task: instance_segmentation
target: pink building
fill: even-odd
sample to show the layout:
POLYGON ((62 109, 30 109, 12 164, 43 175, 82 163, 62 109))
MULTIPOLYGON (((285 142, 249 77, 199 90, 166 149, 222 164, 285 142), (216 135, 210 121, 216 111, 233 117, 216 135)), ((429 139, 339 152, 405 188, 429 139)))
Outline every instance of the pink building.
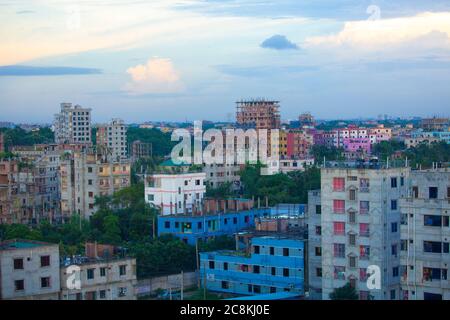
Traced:
POLYGON ((366 154, 370 154, 371 152, 371 142, 370 138, 346 138, 344 139, 343 140, 343 146, 345 151, 350 152, 361 152, 366 154))

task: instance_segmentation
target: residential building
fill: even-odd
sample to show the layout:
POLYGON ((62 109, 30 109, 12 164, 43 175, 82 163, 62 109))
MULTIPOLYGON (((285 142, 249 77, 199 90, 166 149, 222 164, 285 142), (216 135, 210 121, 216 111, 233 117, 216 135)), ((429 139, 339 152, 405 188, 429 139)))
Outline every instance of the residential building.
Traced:
POLYGON ((4 135, 1 131, 0 134, 0 152, 4 152, 6 151, 4 137, 4 135))
POLYGON ((141 140, 137 140, 132 142, 129 148, 130 151, 130 155, 133 162, 143 158, 148 158, 152 156, 152 144, 150 143, 146 143, 139 141, 141 140))
POLYGON ((290 130, 287 134, 287 154, 286 158, 293 159, 306 159, 310 157, 311 148, 314 142, 314 136, 303 130, 290 130))
POLYGON ((112 159, 117 160, 123 159, 127 157, 127 129, 125 124, 123 120, 119 119, 112 119, 110 123, 98 126, 96 135, 97 139, 96 143, 98 147, 102 147, 106 149, 108 153, 112 156, 112 159))
POLYGON ((71 143, 80 144, 92 144, 91 129, 91 108, 84 108, 78 105, 72 106, 72 103, 61 103, 61 109, 60 113, 56 114, 54 122, 55 140, 57 144, 71 143))
POLYGON ((217 188, 226 183, 231 183, 232 188, 236 190, 240 188, 240 177, 239 172, 243 169, 244 165, 232 164, 225 164, 204 164, 203 170, 206 175, 205 180, 207 185, 212 188, 217 188))
POLYGON ((361 300, 369 299, 384 300, 396 300, 400 298, 400 279, 398 271, 400 264, 400 213, 399 200, 406 195, 408 190, 407 181, 409 177, 410 169, 406 167, 390 167, 386 164, 368 164, 328 163, 321 171, 321 208, 322 272, 322 298, 326 300, 334 289, 344 286, 348 282, 358 291, 361 300), (371 268, 379 268, 380 288, 373 289, 366 284, 371 268))
POLYGON ((0 243, 0 299, 31 300, 57 300, 60 289, 59 260, 59 245, 27 240, 9 240, 0 243))
POLYGON ((266 174, 271 175, 281 173, 287 173, 297 171, 305 171, 309 167, 313 166, 315 162, 314 158, 304 159, 286 159, 282 158, 278 160, 273 160, 268 162, 266 170, 265 169, 266 174))
POLYGON ((308 290, 309 298, 313 300, 322 300, 322 235, 321 212, 322 212, 320 190, 313 190, 308 192, 308 197, 307 216, 306 218, 308 226, 308 253, 307 257, 308 267, 308 290))
POLYGON ((421 128, 425 130, 426 131, 448 131, 448 130, 450 123, 449 118, 445 118, 433 117, 434 118, 430 118, 422 119, 420 124, 421 128))
POLYGON ((60 272, 61 282, 61 287, 60 300, 136 300, 136 294, 135 287, 137 282, 136 273, 136 259, 128 257, 118 251, 112 245, 86 244, 86 256, 70 257, 63 259, 60 272), (74 279, 80 281, 79 287, 73 287, 74 281, 72 281, 74 267, 78 267, 79 276, 74 279), (91 250, 87 249, 91 246, 91 250))
POLYGON ((252 200, 236 198, 236 199, 217 200, 211 199, 205 200, 202 205, 201 209, 198 210, 197 214, 181 214, 163 215, 158 217, 158 236, 165 234, 171 234, 179 238, 190 245, 195 245, 198 240, 207 241, 221 235, 231 235, 235 233, 255 226, 255 218, 270 215, 270 208, 266 207, 262 207, 254 208, 252 200))
POLYGON ((205 182, 206 174, 203 172, 185 172, 187 173, 169 174, 155 174, 146 176, 145 183, 145 201, 150 204, 160 209, 162 215, 177 214, 187 214, 193 212, 200 207, 204 194, 206 191, 205 182))
POLYGON ((280 127, 279 101, 273 101, 262 99, 258 100, 250 100, 244 101, 244 100, 236 102, 237 108, 236 116, 237 124, 241 127, 245 128, 264 129, 279 129, 280 127))
POLYGON ((300 128, 306 127, 310 127, 312 128, 316 126, 316 123, 314 118, 309 111, 304 113, 302 113, 299 117, 299 122, 300 128))
POLYGON ((208 290, 241 295, 254 295, 283 292, 297 293, 300 297, 304 295, 305 270, 305 240, 301 237, 281 235, 260 236, 251 237, 251 249, 247 251, 221 251, 200 253, 200 276, 202 283, 208 290))
POLYGON ((19 189, 19 185, 17 179, 18 174, 19 170, 19 161, 16 159, 0 159, 0 224, 7 224, 16 223, 20 220, 19 212, 19 208, 16 200, 19 189))
POLYGON ((104 196, 111 195, 115 192, 129 186, 131 182, 131 165, 129 160, 123 159, 117 160, 111 159, 105 155, 98 154, 93 150, 86 150, 80 152, 66 153, 62 158, 58 174, 60 186, 60 198, 62 219, 67 220, 74 213, 81 215, 88 219, 96 210, 95 199, 98 196, 104 196))
POLYGON ((450 229, 449 225, 450 213, 450 168, 440 168, 425 170, 412 170, 408 184, 409 192, 399 203, 402 216, 400 228, 401 239, 400 252, 401 264, 399 272, 401 277, 401 298, 407 300, 450 300, 450 279, 448 274, 450 263, 449 245, 450 241, 450 229))

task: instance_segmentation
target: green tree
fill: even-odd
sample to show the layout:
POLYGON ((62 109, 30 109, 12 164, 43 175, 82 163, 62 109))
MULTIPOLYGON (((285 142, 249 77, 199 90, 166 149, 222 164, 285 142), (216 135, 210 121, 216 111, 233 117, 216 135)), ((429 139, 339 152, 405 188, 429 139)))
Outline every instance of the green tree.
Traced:
POLYGON ((355 289, 355 288, 352 287, 350 283, 348 283, 342 287, 334 289, 334 290, 330 295, 330 299, 333 300, 358 300, 358 295, 355 289))

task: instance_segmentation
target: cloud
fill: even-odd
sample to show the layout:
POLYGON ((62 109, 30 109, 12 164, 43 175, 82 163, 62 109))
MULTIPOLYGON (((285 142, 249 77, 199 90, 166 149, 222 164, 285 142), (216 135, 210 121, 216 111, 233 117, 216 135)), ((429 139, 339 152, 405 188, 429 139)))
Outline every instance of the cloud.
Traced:
POLYGON ((319 46, 332 47, 342 47, 369 50, 384 48, 388 46, 403 44, 415 40, 420 37, 426 36, 432 33, 436 38, 436 31, 438 36, 446 35, 450 37, 450 12, 443 12, 435 13, 427 12, 415 16, 390 19, 383 19, 372 21, 367 20, 346 22, 343 28, 339 33, 325 36, 310 37, 305 40, 305 45, 309 47, 319 46))
POLYGON ((100 69, 88 68, 73 67, 53 66, 36 66, 14 65, 8 66, 0 66, 0 76, 47 76, 70 75, 98 74, 102 73, 100 69))
POLYGON ((36 12, 32 10, 20 10, 15 12, 17 13, 16 14, 20 15, 23 14, 31 14, 36 12))
POLYGON ((301 66, 297 65, 275 66, 269 66, 265 65, 244 67, 243 66, 223 65, 219 65, 215 68, 220 72, 227 75, 236 77, 255 78, 263 78, 281 75, 281 76, 285 76, 291 74, 298 74, 308 72, 315 72, 321 69, 317 66, 301 66))
POLYGON ((124 90, 133 95, 152 94, 157 94, 178 93, 184 90, 184 85, 181 80, 179 74, 175 69, 170 59, 156 58, 151 58, 144 64, 137 65, 133 67, 128 68, 126 72, 132 77, 131 81, 125 85, 124 90))
POLYGON ((281 35, 275 35, 263 41, 260 46, 263 48, 273 49, 278 50, 298 49, 298 46, 294 43, 288 40, 285 36, 281 35))

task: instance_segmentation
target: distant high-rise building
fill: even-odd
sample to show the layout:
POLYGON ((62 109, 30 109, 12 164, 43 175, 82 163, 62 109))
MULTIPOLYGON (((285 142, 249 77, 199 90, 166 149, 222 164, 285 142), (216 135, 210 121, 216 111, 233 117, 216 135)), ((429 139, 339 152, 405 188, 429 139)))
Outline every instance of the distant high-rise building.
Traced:
POLYGON ((300 127, 315 127, 316 124, 315 121, 314 117, 309 112, 305 112, 299 116, 299 121, 300 127))
POLYGON ((4 134, 2 133, 0 133, 0 152, 4 152, 5 151, 4 138, 4 134))
POLYGON ((72 103, 61 103, 61 112, 55 115, 54 123, 55 137, 55 142, 59 144, 67 143, 84 144, 92 144, 91 129, 91 108, 84 108, 78 105, 72 106, 72 103))
POLYGON ((261 100, 256 100, 240 101, 236 102, 237 108, 236 118, 238 125, 245 128, 264 129, 279 129, 280 127, 279 101, 272 101, 263 99, 261 100))
POLYGON ((432 117, 434 118, 422 119, 420 124, 422 128, 426 131, 445 131, 449 129, 450 123, 449 118, 442 118, 432 117))
POLYGON ((123 120, 119 119, 113 119, 109 124, 101 125, 98 128, 96 136, 97 140, 97 145, 98 147, 102 146, 112 155, 113 159, 119 159, 127 157, 127 129, 123 120))

